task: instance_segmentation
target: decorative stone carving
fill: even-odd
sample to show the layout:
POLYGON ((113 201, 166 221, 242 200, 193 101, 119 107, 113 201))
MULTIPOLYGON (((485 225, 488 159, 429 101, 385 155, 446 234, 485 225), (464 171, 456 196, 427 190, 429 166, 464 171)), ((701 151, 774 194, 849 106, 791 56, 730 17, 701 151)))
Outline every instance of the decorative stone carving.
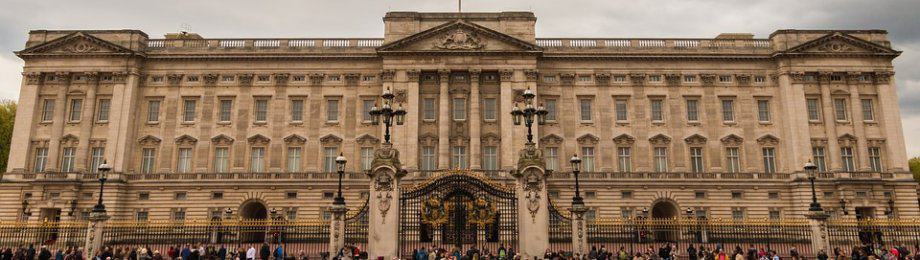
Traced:
POLYGON ((179 146, 193 146, 197 143, 197 139, 188 135, 183 135, 175 139, 176 145, 179 146))
POLYGON ((79 40, 75 42, 64 47, 63 49, 68 52, 75 53, 86 53, 93 52, 97 51, 98 47, 98 46, 86 40, 79 40))
POLYGON ((509 69, 503 69, 499 71, 500 75, 501 81, 511 81, 513 77, 513 70, 509 69))
POLYGON ((737 83, 740 85, 746 86, 751 84, 752 75, 750 74, 736 74, 738 75, 735 75, 737 83))
POLYGON ((852 72, 847 72, 846 77, 847 83, 850 84, 856 84, 861 83, 860 80, 861 75, 862 77, 862 73, 860 72, 856 72, 850 71, 852 72))
POLYGON ((290 74, 286 73, 279 73, 273 75, 275 80, 275 83, 279 85, 282 85, 287 84, 290 78, 290 74))
POLYGON ((527 81, 530 82, 534 82, 538 80, 539 74, 538 70, 525 70, 524 73, 527 81))
POLYGON ((321 73, 313 73, 309 75, 309 78, 312 85, 321 85, 323 82, 325 78, 325 75, 321 73))
POLYGON ((720 139, 721 142, 726 146, 741 146, 743 143, 743 138, 734 134, 730 134, 720 139))
POLYGON ((671 73, 673 74, 664 74, 667 84, 671 86, 676 86, 680 84, 681 80, 681 75, 679 74, 675 74, 671 73))
POLYGON ((559 136, 554 134, 550 134, 541 138, 540 141, 541 146, 551 146, 556 147, 560 146, 563 142, 563 138, 559 136))
POLYGON ((779 143, 779 139, 776 137, 770 134, 766 134, 755 140, 757 141, 759 145, 764 146, 777 146, 779 143))
POLYGON ((360 74, 354 73, 349 73, 344 75, 346 85, 357 85, 358 83, 360 78, 360 74))
POLYGON ((386 70, 382 70, 379 75, 381 79, 382 82, 391 82, 394 80, 395 76, 395 70, 388 69, 386 70))
POLYGON ((440 69, 438 70, 439 80, 440 80, 439 83, 442 83, 449 82, 451 73, 452 72, 448 69, 440 69))
POLYGON ((797 84, 805 83, 805 73, 800 71, 792 71, 794 72, 789 72, 788 74, 793 83, 799 83, 797 84))
POLYGON ((827 139, 819 138, 815 138, 811 139, 811 145, 814 147, 826 147, 827 145, 827 139))
POLYGON ((481 142, 484 146, 496 146, 500 145, 501 139, 501 138, 498 134, 492 133, 486 133, 480 138, 481 142))
POLYGON ((341 144, 343 140, 343 139, 337 136, 330 134, 319 139, 319 140, 323 145, 330 146, 337 146, 341 144))
POLYGON ((475 33, 473 33, 459 28, 445 33, 440 40, 433 45, 437 48, 448 50, 475 50, 483 48, 485 45, 475 33))
POLYGON ((826 43, 825 43, 817 47, 816 50, 824 52, 848 52, 857 51, 859 50, 850 45, 839 41, 831 41, 826 43))
POLYGON ((575 78, 575 74, 573 73, 561 73, 560 76, 560 82, 564 84, 569 85, 574 84, 575 78))
POLYGON ((113 81, 116 83, 125 83, 127 78, 128 73, 127 72, 119 71, 114 71, 116 72, 112 72, 113 81))
POLYGON ((60 144, 63 146, 70 147, 75 146, 79 144, 79 138, 76 136, 69 134, 68 134, 60 138, 60 144))
POLYGON ((830 82, 830 77, 835 73, 824 71, 819 71, 818 74, 818 78, 819 82, 825 83, 830 82))
POLYGON ((356 143, 362 146, 372 146, 377 145, 380 141, 379 139, 375 137, 368 134, 364 134, 356 139, 356 143))
POLYGON ((71 74, 70 72, 66 72, 58 71, 59 72, 54 72, 54 80, 49 82, 44 82, 46 83, 63 84, 67 84, 71 79, 71 74))
POLYGON ((597 73, 599 74, 595 74, 595 80, 597 85, 608 85, 610 82, 611 75, 607 73, 597 73))
POLYGON ((37 85, 41 83, 42 81, 42 73, 38 72, 23 72, 22 74, 23 76, 26 80, 27 84, 33 85, 37 85))
POLYGON ((598 137, 590 133, 588 134, 583 135, 575 140, 581 145, 590 145, 592 146, 598 144, 599 140, 599 138, 598 137))
POLYGON ((838 144, 842 147, 855 147, 857 144, 857 138, 851 134, 847 133, 848 134, 844 134, 839 137, 838 138, 838 144))
POLYGON ((890 82, 890 78, 894 75, 894 71, 880 71, 875 73, 873 76, 874 79, 877 84, 887 84, 890 82))
POLYGON ((143 137, 138 140, 139 145, 144 146, 155 146, 160 144, 161 140, 161 139, 154 136, 148 135, 143 137))
POLYGON ((97 83, 99 78, 99 73, 97 72, 83 72, 82 75, 85 82, 90 83, 97 83))
POLYGON ((628 147, 633 145, 635 141, 635 138, 627 134, 622 134, 612 139, 617 146, 626 147, 628 147))
POLYGON ((420 71, 416 69, 411 69, 413 70, 408 70, 406 71, 407 79, 410 82, 417 82, 419 81, 420 71))
POLYGON ((706 141, 707 143, 707 138, 701 135, 697 134, 694 134, 684 139, 687 144, 693 146, 700 146, 705 145, 706 141))
POLYGON ((253 74, 239 74, 238 76, 238 80, 241 85, 248 85, 252 84, 252 80, 254 76, 253 74))
POLYGON ((231 145, 234 141, 234 139, 228 136, 223 134, 220 134, 210 139, 212 140, 211 141, 212 145, 219 146, 227 146, 231 145))
POLYGON ((406 103, 407 101, 407 90, 403 89, 398 89, 394 91, 394 102, 399 103, 406 103))
POLYGON ((269 144, 270 142, 270 138, 268 138, 260 134, 256 134, 246 139, 250 145, 264 146, 269 144))
POLYGON ((632 84, 635 85, 644 85, 646 79, 646 75, 642 73, 629 73, 628 76, 630 79, 632 84))
POLYGON ((867 139, 867 145, 871 147, 880 147, 885 145, 886 141, 885 139, 881 139, 873 138, 871 139, 867 139))
POLYGON ((182 80, 184 75, 182 74, 169 74, 165 77, 167 77, 167 81, 169 85, 176 86, 180 84, 182 80))
POLYGON ((703 85, 710 86, 714 84, 717 76, 714 74, 700 74, 700 76, 699 76, 703 85))
POLYGON ((284 142, 290 146, 299 146, 304 144, 308 140, 307 139, 303 137, 296 134, 291 134, 283 139, 284 142))
POLYGON ((671 138, 663 134, 659 134, 649 138, 650 145, 651 144, 655 146, 664 146, 668 145, 671 141, 671 138))

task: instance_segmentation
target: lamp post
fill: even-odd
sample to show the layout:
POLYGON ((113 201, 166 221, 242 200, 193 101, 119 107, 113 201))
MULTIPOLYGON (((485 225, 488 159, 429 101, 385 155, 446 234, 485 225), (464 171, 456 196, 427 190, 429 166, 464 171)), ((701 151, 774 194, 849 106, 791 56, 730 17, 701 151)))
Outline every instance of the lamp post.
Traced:
POLYGON ((29 201, 24 199, 21 204, 22 208, 22 217, 21 215, 22 220, 28 220, 28 219, 31 215, 31 213, 29 209, 29 201))
POLYGON ((843 215, 848 215, 848 211, 846 205, 847 201, 843 198, 842 197, 839 201, 841 209, 843 215))
POLYGON ((383 104, 379 109, 376 105, 368 112, 371 116, 371 123, 375 125, 379 125, 381 120, 385 126, 385 143, 390 144, 390 127, 395 123, 401 126, 404 122, 404 118, 407 113, 400 103, 399 108, 393 109, 391 105, 395 96, 388 87, 380 97, 383 99, 383 104))
POLYGON ((885 213, 887 217, 892 218, 894 215, 894 205, 895 203, 893 199, 891 198, 890 197, 886 204, 888 205, 886 210, 885 213))
POLYGON ((100 191, 98 200, 97 204, 93 207, 93 212, 101 213, 105 213, 106 211, 105 207, 103 203, 103 199, 104 185, 107 180, 107 176, 108 172, 113 168, 104 161, 103 163, 97 167, 98 173, 98 179, 100 183, 100 191))
POLYGON ((345 200, 342 193, 342 184, 343 178, 345 171, 345 166, 347 162, 346 158, 340 153, 340 154, 335 160, 337 166, 338 180, 338 188, 337 195, 334 199, 333 205, 338 206, 345 206, 345 200))
POLYGON ((816 174, 818 167, 809 160, 804 167, 805 172, 808 174, 808 178, 810 182, 811 191, 812 197, 812 201, 809 208, 809 211, 817 212, 818 211, 823 211, 821 204, 817 200, 816 194, 815 183, 816 174))
POLYGON ((572 204, 573 208, 584 207, 584 203, 583 199, 580 195, 580 186, 579 179, 580 167, 581 159, 575 154, 570 160, 571 165, 575 180, 575 195, 572 199, 572 204))
POLYGON ((533 140, 532 128, 534 121, 540 125, 545 125, 545 118, 548 112, 542 105, 538 107, 534 107, 534 98, 536 96, 532 90, 528 88, 522 95, 524 99, 524 107, 522 110, 516 103, 511 112, 513 119, 513 123, 516 125, 520 125, 524 123, 528 130, 527 137, 527 143, 533 143, 532 138, 533 140))

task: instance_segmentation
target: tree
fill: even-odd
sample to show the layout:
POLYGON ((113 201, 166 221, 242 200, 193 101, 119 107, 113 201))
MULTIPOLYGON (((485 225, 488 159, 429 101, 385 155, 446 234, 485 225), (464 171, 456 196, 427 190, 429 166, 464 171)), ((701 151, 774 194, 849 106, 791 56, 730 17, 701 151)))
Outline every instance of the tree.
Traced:
POLYGON ((914 157, 909 160, 909 168, 910 170, 913 174, 913 176, 916 181, 920 182, 920 157, 914 157))
POLYGON ((8 159, 10 152, 10 148, 13 129, 17 107, 17 103, 12 100, 0 100, 0 172, 7 172, 7 167, 8 159))

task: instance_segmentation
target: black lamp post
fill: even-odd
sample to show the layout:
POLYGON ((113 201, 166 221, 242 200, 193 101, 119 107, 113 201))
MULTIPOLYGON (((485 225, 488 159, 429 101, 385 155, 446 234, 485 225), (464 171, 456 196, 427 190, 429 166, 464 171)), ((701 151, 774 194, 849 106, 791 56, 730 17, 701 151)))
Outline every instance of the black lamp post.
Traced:
POLYGON ((532 90, 528 89, 521 95, 524 99, 524 109, 520 109, 516 103, 511 112, 513 118, 513 122, 515 125, 519 125, 523 122, 527 128, 528 132, 527 137, 527 143, 533 143, 532 125, 535 121, 540 125, 545 125, 545 118, 548 112, 542 105, 538 107, 534 107, 534 98, 536 96, 532 90))
POLYGON ((337 167, 338 177, 338 190, 337 195, 334 199, 333 205, 340 206, 345 206, 345 200, 342 193, 342 184, 343 178, 345 171, 345 166, 347 162, 346 158, 341 154, 335 159, 337 167))
POLYGON ((888 198, 890 199, 886 202, 888 206, 885 212, 886 216, 890 218, 893 217, 894 213, 894 205, 895 203, 892 198, 888 198))
MULTIPOLYGON (((572 199, 573 208, 583 207, 584 203, 583 199, 580 195, 580 190, 579 177, 581 159, 575 154, 570 160, 572 171, 574 175, 575 179, 575 195, 572 199)), ((529 125, 528 128, 529 130, 529 125)))
POLYGON ((376 105, 368 112, 371 116, 372 124, 377 125, 382 121, 385 126, 385 143, 390 143, 390 127, 395 123, 401 126, 404 122, 404 118, 407 113, 401 105, 396 109, 392 109, 391 105, 395 96, 388 87, 380 97, 383 99, 383 104, 379 109, 376 105))
POLYGON ((843 215, 848 215, 848 211, 846 205, 846 200, 843 198, 842 197, 839 201, 841 209, 843 215))
POLYGON ((101 213, 105 213, 106 211, 105 207, 103 203, 103 199, 104 185, 107 180, 107 176, 108 172, 113 168, 104 161, 97 169, 99 176, 100 187, 100 191, 98 200, 97 204, 93 207, 93 212, 101 213))
POLYGON ((693 217, 693 212, 694 212, 692 208, 688 207, 687 207, 685 212, 686 212, 687 217, 688 219, 692 219, 693 217))
POLYGON ((24 221, 25 219, 32 215, 29 209, 29 201, 24 199, 21 204, 22 208, 22 215, 24 221))
POLYGON ((817 200, 815 186, 815 182, 816 174, 818 167, 809 160, 804 167, 805 172, 808 174, 808 178, 810 182, 812 197, 812 201, 809 208, 809 211, 815 212, 819 211, 823 211, 821 205, 817 200))

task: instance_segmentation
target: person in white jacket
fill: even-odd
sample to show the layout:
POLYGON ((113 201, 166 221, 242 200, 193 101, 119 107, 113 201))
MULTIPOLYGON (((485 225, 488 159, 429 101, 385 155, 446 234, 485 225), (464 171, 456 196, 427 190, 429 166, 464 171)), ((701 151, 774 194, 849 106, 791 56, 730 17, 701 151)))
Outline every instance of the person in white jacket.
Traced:
POLYGON ((256 256, 256 250, 254 247, 250 246, 246 253, 246 259, 249 260, 254 260, 256 256))

